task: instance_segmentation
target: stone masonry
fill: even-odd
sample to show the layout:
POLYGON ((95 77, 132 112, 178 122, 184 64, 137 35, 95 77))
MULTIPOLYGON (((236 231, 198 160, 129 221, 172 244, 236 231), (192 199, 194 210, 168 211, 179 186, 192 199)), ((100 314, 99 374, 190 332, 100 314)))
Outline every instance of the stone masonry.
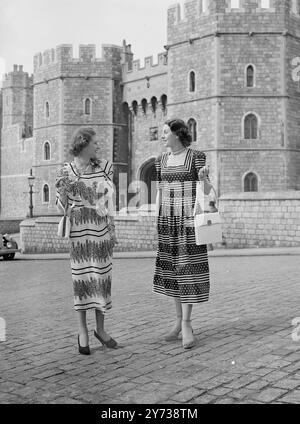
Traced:
POLYGON ((35 177, 34 213, 38 216, 56 216, 54 180, 57 168, 69 158, 68 151, 72 133, 78 126, 89 125, 96 129, 102 149, 101 155, 114 163, 115 173, 114 182, 118 192, 116 204, 119 210, 133 198, 138 206, 144 203, 154 202, 155 190, 151 184, 155 178, 154 159, 164 150, 159 138, 165 119, 177 116, 187 121, 192 118, 196 123, 196 138, 191 147, 206 152, 212 180, 220 197, 229 193, 243 194, 245 178, 252 172, 257 182, 257 189, 250 201, 256 202, 262 193, 300 191, 300 85, 293 77, 294 68, 293 59, 300 57, 300 4, 292 0, 287 1, 271 0, 268 7, 259 0, 241 0, 237 9, 230 0, 217 0, 213 2, 186 0, 182 8, 178 3, 169 7, 167 17, 167 43, 164 51, 156 58, 146 57, 142 66, 139 60, 134 60, 130 45, 124 41, 122 46, 102 45, 102 58, 95 58, 95 45, 80 45, 78 58, 73 57, 72 45, 62 45, 35 55, 33 78, 17 66, 6 77, 3 88, 3 121, 1 145, 1 200, 0 219, 25 218, 28 206, 27 177, 32 166, 35 177), (257 137, 247 138, 244 131, 245 117, 249 114, 255 115, 257 123, 257 137), (246 69, 251 65, 253 69, 253 86, 247 86, 246 69), (193 71, 195 75, 195 90, 189 91, 189 75, 193 71), (141 180, 151 192, 151 198, 144 195, 141 180), (45 142, 50 143, 50 158, 45 158, 45 142), (49 188, 49 202, 44 195, 44 188, 47 184, 49 188), (86 114, 85 103, 89 98, 91 111, 86 114), (29 131, 32 125, 33 137, 29 131))

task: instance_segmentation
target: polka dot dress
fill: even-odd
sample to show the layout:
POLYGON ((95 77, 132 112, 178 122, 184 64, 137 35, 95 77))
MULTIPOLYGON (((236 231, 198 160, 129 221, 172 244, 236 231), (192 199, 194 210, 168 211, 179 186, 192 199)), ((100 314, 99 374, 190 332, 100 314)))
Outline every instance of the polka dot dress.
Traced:
POLYGON ((158 246, 153 286, 154 292, 168 296, 179 298, 182 303, 197 304, 208 300, 210 284, 209 279, 209 269, 206 245, 196 245, 193 223, 193 210, 196 193, 196 183, 199 171, 205 164, 205 153, 187 148, 184 165, 168 166, 168 152, 156 159, 155 166, 156 166, 158 186, 161 190, 161 202, 157 226, 158 234, 158 246))

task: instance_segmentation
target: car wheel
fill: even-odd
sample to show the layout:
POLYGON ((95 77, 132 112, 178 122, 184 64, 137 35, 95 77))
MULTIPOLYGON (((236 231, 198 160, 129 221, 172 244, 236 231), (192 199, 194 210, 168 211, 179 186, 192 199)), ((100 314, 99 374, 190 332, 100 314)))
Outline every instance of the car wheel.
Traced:
POLYGON ((15 253, 9 253, 11 254, 7 254, 3 255, 3 259, 6 260, 13 260, 15 256, 15 253))

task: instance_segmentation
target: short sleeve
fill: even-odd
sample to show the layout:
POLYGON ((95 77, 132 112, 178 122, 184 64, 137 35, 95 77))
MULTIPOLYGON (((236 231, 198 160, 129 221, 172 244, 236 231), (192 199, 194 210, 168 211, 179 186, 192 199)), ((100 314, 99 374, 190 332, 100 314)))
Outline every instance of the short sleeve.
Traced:
POLYGON ((156 178, 157 186, 156 184, 157 189, 161 188, 161 156, 158 156, 155 161, 156 174, 156 178))
POLYGON ((113 173, 114 173, 113 169, 113 165, 110 161, 106 161, 105 165, 104 165, 103 169, 108 178, 112 181, 113 177, 113 173))
POLYGON ((203 152, 199 151, 194 151, 195 165, 196 171, 198 176, 198 174, 201 168, 205 166, 206 162, 206 156, 203 152))

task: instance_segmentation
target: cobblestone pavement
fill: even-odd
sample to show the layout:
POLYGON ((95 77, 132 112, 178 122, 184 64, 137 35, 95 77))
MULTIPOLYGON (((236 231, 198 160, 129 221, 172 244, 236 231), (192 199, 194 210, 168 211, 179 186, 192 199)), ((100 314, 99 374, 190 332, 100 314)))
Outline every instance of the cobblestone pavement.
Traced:
POLYGON ((173 300, 152 293, 153 259, 114 259, 113 308, 107 315, 107 328, 120 345, 115 351, 102 348, 92 334, 94 316, 91 310, 88 315, 92 356, 79 355, 77 349, 77 318, 73 306, 71 280, 68 260, 0 262, 0 316, 6 319, 6 342, 0 342, 0 403, 198 403, 300 403, 300 341, 292 341, 293 318, 300 317, 299 300, 299 256, 273 256, 269 257, 210 257, 211 279, 211 295, 208 303, 194 307, 193 326, 198 342, 194 349, 184 352, 179 341, 168 343, 162 338, 172 324, 174 313, 173 300))

